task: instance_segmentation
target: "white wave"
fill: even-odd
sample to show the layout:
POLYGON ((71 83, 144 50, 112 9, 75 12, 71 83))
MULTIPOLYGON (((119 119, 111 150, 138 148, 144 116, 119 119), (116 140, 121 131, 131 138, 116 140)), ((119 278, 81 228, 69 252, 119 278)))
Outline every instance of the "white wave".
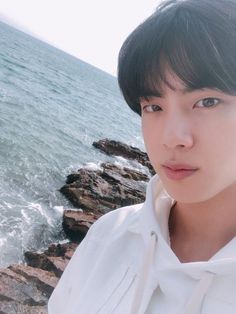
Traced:
POLYGON ((24 211, 22 208, 21 213, 25 220, 27 224, 30 224, 31 221, 30 218, 25 211, 25 209, 24 211))
POLYGON ((53 223, 52 220, 47 214, 40 204, 36 203, 32 203, 34 202, 30 203, 29 203, 28 207, 35 209, 36 209, 36 211, 40 213, 42 217, 43 216, 46 219, 47 223, 52 227, 53 227, 53 223))
POLYGON ((151 176, 149 170, 146 166, 144 166, 138 162, 134 160, 128 160, 122 157, 118 156, 116 156, 115 159, 116 159, 114 163, 116 166, 121 167, 126 167, 140 172, 144 173, 149 176, 151 176))
POLYGON ((13 229, 15 230, 12 230, 10 233, 9 231, 7 235, 9 240, 10 237, 11 238, 15 238, 16 237, 18 233, 17 234, 17 230, 13 229))
POLYGON ((5 201, 3 202, 5 206, 9 209, 12 209, 13 208, 12 204, 9 203, 5 201))
POLYGON ((7 239, 5 238, 0 238, 0 247, 2 247, 7 241, 7 239))
POLYGON ((53 209, 57 212, 61 214, 63 214, 64 210, 64 207, 62 206, 53 206, 53 209))
POLYGON ((84 165, 83 169, 84 167, 85 169, 93 171, 102 170, 100 161, 99 163, 89 162, 88 162, 84 165))

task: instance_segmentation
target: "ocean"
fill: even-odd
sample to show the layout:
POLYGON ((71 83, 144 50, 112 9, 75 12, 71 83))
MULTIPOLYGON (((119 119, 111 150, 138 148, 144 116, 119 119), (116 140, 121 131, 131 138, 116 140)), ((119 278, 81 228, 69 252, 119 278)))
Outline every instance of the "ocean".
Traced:
POLYGON ((117 84, 116 78, 74 57, 5 24, 0 22, 0 131, 0 179, 0 267, 5 267, 14 263, 24 262, 24 252, 28 250, 43 250, 53 242, 66 241, 61 227, 63 210, 68 209, 73 209, 72 205, 57 191, 65 184, 66 176, 84 166, 94 168, 105 160, 123 164, 128 163, 120 157, 109 157, 92 147, 92 142, 105 138, 117 140, 144 149, 141 135, 140 118, 131 111, 123 100, 117 84))

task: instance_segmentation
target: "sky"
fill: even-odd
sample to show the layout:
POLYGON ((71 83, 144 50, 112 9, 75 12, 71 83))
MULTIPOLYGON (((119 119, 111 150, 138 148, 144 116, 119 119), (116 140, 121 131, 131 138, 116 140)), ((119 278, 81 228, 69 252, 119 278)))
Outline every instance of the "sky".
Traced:
POLYGON ((29 33, 34 36, 53 45, 113 75, 116 75, 118 52, 124 40, 134 28, 150 15, 154 12, 159 0, 93 0, 0 0, 0 20, 9 23, 17 28, 29 33))

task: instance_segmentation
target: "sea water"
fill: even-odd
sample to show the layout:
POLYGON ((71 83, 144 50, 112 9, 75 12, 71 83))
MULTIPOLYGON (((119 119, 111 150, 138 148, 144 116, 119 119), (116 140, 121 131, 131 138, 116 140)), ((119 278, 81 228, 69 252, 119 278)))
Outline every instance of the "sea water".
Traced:
POLYGON ((121 162, 122 159, 109 157, 92 147, 92 142, 105 138, 117 140, 136 146, 143 149, 140 128, 140 120, 138 116, 132 113, 122 98, 118 87, 116 78, 74 57, 13 28, 0 22, 0 174, 0 266, 4 267, 10 264, 24 261, 24 252, 28 250, 42 250, 53 242, 63 241, 65 237, 61 228, 63 210, 72 208, 71 204, 58 191, 65 183, 67 175, 83 166, 95 167, 101 162, 107 160, 121 162))

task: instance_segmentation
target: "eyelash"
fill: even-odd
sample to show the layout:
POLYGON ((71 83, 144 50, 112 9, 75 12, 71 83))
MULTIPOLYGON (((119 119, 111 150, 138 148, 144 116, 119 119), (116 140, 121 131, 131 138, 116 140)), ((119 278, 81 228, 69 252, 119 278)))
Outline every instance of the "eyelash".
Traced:
MULTIPOLYGON (((152 104, 148 104, 150 105, 145 105, 142 110, 148 112, 148 113, 153 112, 157 112, 161 110, 156 110, 156 109, 161 107, 158 105, 152 104), (148 108, 153 108, 150 110, 148 110, 148 108)), ((207 100, 209 101, 210 100, 217 101, 216 105, 215 102, 212 106, 208 107, 202 107, 205 108, 211 108, 216 106, 222 101, 219 98, 209 97, 202 99, 195 103, 197 104, 201 102, 203 102, 207 100)))
MULTIPOLYGON (((217 102, 218 103, 211 106, 210 107, 210 108, 215 106, 219 104, 221 101, 219 98, 209 97, 207 98, 205 98, 197 102, 196 104, 205 100, 216 100, 217 102)), ((208 108, 207 106, 206 108, 208 108)))

